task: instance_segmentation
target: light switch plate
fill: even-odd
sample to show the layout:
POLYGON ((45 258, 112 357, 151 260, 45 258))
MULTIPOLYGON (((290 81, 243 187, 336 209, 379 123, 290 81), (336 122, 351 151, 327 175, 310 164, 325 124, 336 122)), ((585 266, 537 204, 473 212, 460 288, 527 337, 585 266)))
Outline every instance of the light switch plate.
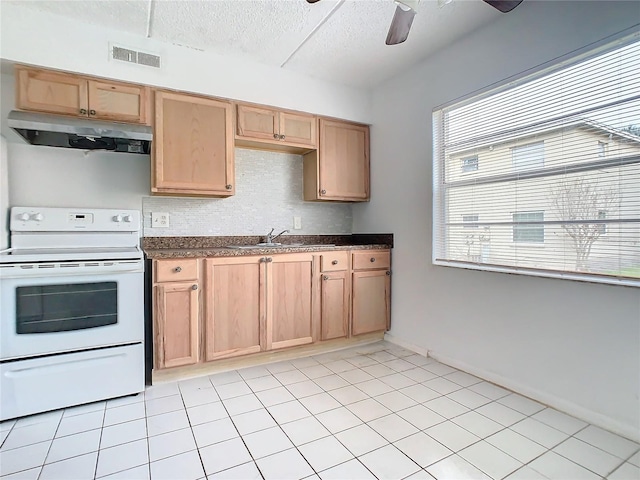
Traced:
POLYGON ((294 226, 293 228, 297 230, 302 229, 301 217, 299 216, 294 216, 294 226))
POLYGON ((169 212, 151 212, 151 218, 152 228, 169 228, 169 212))

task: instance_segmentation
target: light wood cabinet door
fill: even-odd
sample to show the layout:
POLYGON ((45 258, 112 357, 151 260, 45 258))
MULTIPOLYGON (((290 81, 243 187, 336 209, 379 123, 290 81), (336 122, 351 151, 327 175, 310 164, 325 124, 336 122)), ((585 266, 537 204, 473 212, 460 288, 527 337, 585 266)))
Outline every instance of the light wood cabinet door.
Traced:
POLYGON ((307 145, 314 148, 316 144, 316 131, 317 117, 309 115, 296 114, 287 112, 279 112, 279 128, 280 138, 284 143, 291 144, 307 145))
POLYGON ((239 136, 256 139, 275 140, 279 140, 279 133, 278 112, 274 110, 246 105, 237 105, 237 133, 239 136))
POLYGON ((212 196, 229 196, 234 194, 234 157, 232 103, 194 96, 168 92, 156 92, 155 103, 154 147, 152 185, 152 193, 212 196))
POLYGON ((147 119, 149 87, 130 85, 99 81, 88 80, 89 116, 91 118, 101 119, 133 123, 146 123, 147 119))
POLYGON ((390 270, 376 270, 374 271, 357 271, 352 273, 352 334, 355 335, 388 329, 390 317, 390 270))
POLYGON ((259 352, 264 344, 265 315, 264 304, 264 266, 263 257, 239 257, 235 258, 206 259, 205 333, 205 360, 209 361, 222 358, 259 352))
POLYGON ((348 271, 340 271, 338 272, 324 273, 321 277, 321 339, 326 340, 348 336, 348 315, 349 307, 348 271))
POLYGON ((283 254, 266 257, 266 305, 267 309, 266 318, 266 350, 274 349, 304 344, 313 342, 313 316, 313 254, 283 254))
POLYGON ((198 362, 199 306, 199 297, 200 289, 197 282, 180 282, 174 283, 156 284, 155 289, 155 299, 154 312, 156 329, 155 334, 155 342, 156 350, 155 367, 159 369, 194 364, 198 362))
POLYGON ((370 199, 369 126, 320 118, 319 123, 319 138, 317 151, 310 152, 304 156, 304 200, 358 201, 366 201, 370 199))
POLYGON ((87 83, 86 79, 72 75, 26 68, 16 68, 17 79, 16 88, 16 108, 23 110, 28 110, 76 116, 88 116, 88 106, 87 83))

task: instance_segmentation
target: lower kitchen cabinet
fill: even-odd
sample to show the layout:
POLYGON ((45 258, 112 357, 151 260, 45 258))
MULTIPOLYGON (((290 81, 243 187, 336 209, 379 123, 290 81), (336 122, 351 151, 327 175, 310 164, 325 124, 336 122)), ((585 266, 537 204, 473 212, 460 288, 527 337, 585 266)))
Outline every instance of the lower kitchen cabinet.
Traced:
POLYGON ((321 284, 320 288, 321 296, 320 300, 321 304, 321 340, 328 340, 348 336, 349 298, 349 293, 348 282, 349 278, 348 271, 341 271, 337 272, 329 272, 321 274, 321 284))
POLYGON ((389 270, 377 270, 373 271, 354 272, 352 276, 352 306, 352 334, 357 335, 377 331, 382 331, 388 329, 390 314, 390 274, 389 270))
POLYGON ((390 252, 386 250, 354 251, 352 257, 352 327, 351 331, 352 335, 357 335, 371 332, 388 330, 390 326, 390 252))
POLYGON ((313 342, 313 256, 310 252, 301 254, 290 254, 274 255, 266 258, 266 350, 300 345, 313 342))
POLYGON ((209 361, 222 358, 259 352, 265 343, 263 334, 265 318, 264 297, 264 257, 248 257, 214 258, 205 260, 205 283, 206 287, 204 331, 205 343, 204 360, 209 361))
POLYGON ((318 253, 281 253, 268 256, 253 255, 229 257, 166 259, 155 260, 153 268, 155 368, 160 369, 182 366, 330 340, 388 330, 390 318, 390 251, 383 249, 353 251, 340 250, 318 253))
POLYGON ((156 331, 155 336, 155 364, 156 368, 167 368, 194 364, 198 362, 198 331, 200 289, 197 281, 189 282, 174 282, 158 284, 154 287, 154 311, 156 331))

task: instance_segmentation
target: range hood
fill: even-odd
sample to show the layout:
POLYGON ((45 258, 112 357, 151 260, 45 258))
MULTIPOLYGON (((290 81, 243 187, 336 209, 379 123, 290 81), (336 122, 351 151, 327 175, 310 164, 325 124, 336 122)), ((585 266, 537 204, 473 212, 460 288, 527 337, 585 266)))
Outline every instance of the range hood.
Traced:
POLYGON ((148 126, 74 118, 52 115, 19 111, 11 111, 8 116, 8 125, 29 143, 33 145, 38 145, 89 150, 103 150, 117 152, 145 154, 150 153, 150 145, 152 138, 152 129, 148 126))

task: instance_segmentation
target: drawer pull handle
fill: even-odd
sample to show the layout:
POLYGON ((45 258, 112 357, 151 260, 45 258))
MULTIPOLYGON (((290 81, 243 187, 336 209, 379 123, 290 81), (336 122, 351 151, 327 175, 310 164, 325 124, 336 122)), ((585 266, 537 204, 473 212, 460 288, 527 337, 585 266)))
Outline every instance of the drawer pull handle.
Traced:
POLYGON ((194 290, 194 291, 198 289, 198 285, 197 284, 193 284, 195 285, 192 285, 191 289, 194 290))
POLYGON ((370 260, 370 262, 373 262, 371 263, 375 262, 375 258, 373 257, 371 257, 370 260))
POLYGON ((179 266, 174 268, 174 272, 179 273, 182 271, 182 268, 179 266))
POLYGON ((338 264, 338 260, 334 260, 330 263, 332 263, 332 265, 336 265, 338 264))

